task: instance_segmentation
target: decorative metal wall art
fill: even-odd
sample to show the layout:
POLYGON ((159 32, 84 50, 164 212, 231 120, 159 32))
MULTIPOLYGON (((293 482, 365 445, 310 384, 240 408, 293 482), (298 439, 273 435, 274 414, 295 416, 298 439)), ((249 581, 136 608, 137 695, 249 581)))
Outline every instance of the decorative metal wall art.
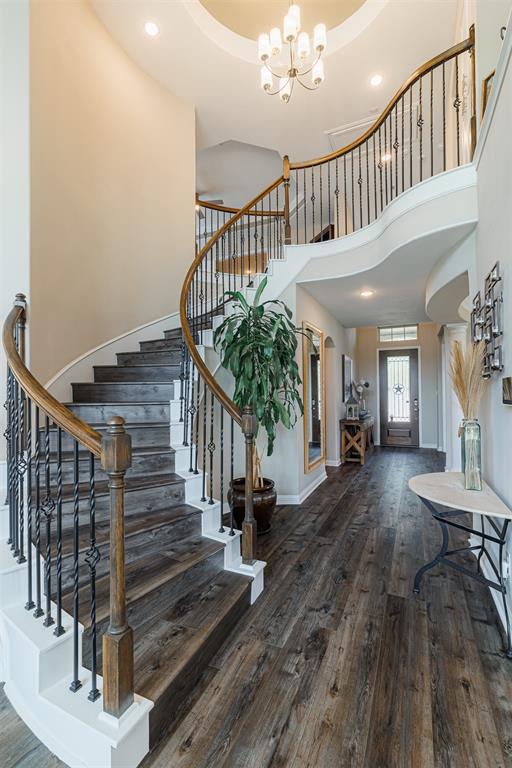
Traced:
POLYGON ((484 378, 490 378, 494 372, 503 370, 502 347, 503 325, 502 319, 503 315, 502 309, 503 299, 503 282, 499 262, 496 263, 485 279, 483 304, 480 290, 474 297, 471 315, 471 328, 472 338, 474 343, 484 340, 486 344, 483 374, 484 378))

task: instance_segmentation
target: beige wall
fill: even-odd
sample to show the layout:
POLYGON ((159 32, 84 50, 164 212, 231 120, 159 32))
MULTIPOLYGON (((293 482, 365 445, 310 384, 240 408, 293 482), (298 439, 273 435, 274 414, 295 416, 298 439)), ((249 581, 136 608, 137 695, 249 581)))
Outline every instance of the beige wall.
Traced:
POLYGON ((420 323, 418 333, 418 341, 410 342, 400 342, 381 344, 378 340, 378 329, 374 327, 357 328, 357 346, 356 357, 358 378, 368 379, 370 383, 370 388, 366 397, 366 402, 369 409, 376 417, 377 427, 376 436, 380 439, 379 418, 379 405, 377 401, 377 352, 379 348, 385 349, 419 347, 420 379, 420 445, 426 447, 439 447, 438 428, 438 375, 439 353, 438 325, 431 323, 420 323))
POLYGON ((79 354, 127 330, 177 309, 182 278, 194 251, 195 125, 193 108, 174 97, 139 69, 108 34, 85 0, 33 0, 31 7, 31 260, 30 289, 32 369, 43 382, 79 354))

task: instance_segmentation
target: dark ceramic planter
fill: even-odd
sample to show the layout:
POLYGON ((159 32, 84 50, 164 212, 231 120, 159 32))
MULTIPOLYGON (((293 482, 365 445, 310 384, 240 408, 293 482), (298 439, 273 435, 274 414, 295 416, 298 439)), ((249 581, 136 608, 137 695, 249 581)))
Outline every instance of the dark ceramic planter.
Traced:
MULTIPOLYGON (((271 528, 271 521, 273 513, 275 509, 277 496, 274 486, 274 481, 267 478, 263 478, 264 484, 263 488, 255 488, 253 491, 253 502, 254 514, 257 524, 257 531, 258 535, 264 534, 269 532, 271 528)), ((245 514, 245 478, 236 478, 232 482, 228 497, 231 504, 231 498, 233 503, 233 514, 237 527, 241 529, 245 514)))

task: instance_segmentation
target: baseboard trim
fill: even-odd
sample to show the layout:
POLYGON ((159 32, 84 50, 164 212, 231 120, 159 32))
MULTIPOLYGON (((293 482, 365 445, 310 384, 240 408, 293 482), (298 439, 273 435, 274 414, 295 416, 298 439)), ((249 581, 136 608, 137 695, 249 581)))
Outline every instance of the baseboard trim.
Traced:
POLYGON ((297 495, 292 495, 278 494, 277 499, 277 505, 299 505, 303 503, 327 478, 327 474, 324 467, 323 473, 319 477, 314 480, 297 495))
POLYGON ((439 450, 439 448, 437 444, 431 443, 423 443, 419 446, 423 449, 428 449, 439 450))
POLYGON ((341 464, 341 459, 334 460, 332 459, 328 459, 327 461, 326 459, 325 465, 331 467, 339 467, 341 464))

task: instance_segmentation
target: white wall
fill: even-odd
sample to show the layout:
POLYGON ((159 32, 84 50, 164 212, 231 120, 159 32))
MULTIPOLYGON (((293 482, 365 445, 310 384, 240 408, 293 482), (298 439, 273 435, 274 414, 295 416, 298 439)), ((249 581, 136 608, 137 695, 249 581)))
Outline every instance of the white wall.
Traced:
MULTIPOLYGON (((15 293, 20 291, 29 294, 29 227, 30 205, 29 146, 29 9, 28 2, 0 2, 0 307, 2 324, 13 303, 15 293)), ((0 343, 0 404, 4 401, 6 363, 2 345, 0 343)), ((5 441, 3 437, 5 426, 5 410, 0 406, 0 465, 5 456, 5 441)), ((3 477, 0 471, 0 494, 3 484, 3 477)))
MULTIPOLYGON (((482 457, 484 477, 510 508, 512 508, 512 480, 511 463, 512 407, 502 404, 502 376, 512 376, 512 146, 510 142, 512 121, 512 28, 509 28, 499 64, 491 101, 487 110, 475 159, 477 164, 479 221, 476 233, 476 283, 472 288, 481 290, 485 276, 496 261, 500 261, 503 274, 504 320, 503 346, 505 367, 502 375, 495 374, 487 387, 479 414, 482 428, 482 457)), ((512 611, 512 580, 508 579, 509 604, 512 611)), ((512 538, 508 548, 512 558, 512 538)))
POLYGON ((438 327, 433 323, 419 323, 418 340, 409 342, 396 342, 381 344, 378 339, 378 328, 374 326, 357 329, 357 352, 356 356, 358 377, 368 379, 370 383, 370 388, 366 396, 367 407, 376 417, 376 442, 380 442, 379 406, 377 392, 378 374, 377 357, 378 349, 385 349, 419 347, 420 383, 420 447, 437 448, 439 444, 438 415, 438 370, 439 350, 438 327))

